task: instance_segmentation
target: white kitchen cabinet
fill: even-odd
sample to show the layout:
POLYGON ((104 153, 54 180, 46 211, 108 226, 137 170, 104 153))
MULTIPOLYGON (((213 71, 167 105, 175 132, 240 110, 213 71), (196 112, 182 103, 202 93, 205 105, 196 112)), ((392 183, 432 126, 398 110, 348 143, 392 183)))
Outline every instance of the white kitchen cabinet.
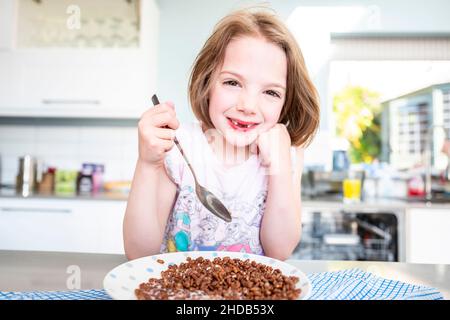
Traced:
POLYGON ((449 248, 450 242, 450 210, 446 209, 423 209, 408 209, 405 217, 406 223, 406 260, 410 263, 425 263, 450 264, 450 252, 449 248))
POLYGON ((9 84, 13 93, 12 105, 6 105, 2 109, 2 115, 17 116, 78 117, 131 118, 137 118, 148 108, 154 82, 150 60, 141 56, 141 51, 126 49, 122 50, 104 49, 97 53, 91 52, 87 49, 80 50, 75 60, 70 51, 65 49, 54 52, 46 52, 46 50, 36 50, 33 56, 26 52, 18 52, 14 58, 14 69, 10 68, 10 72, 16 82, 9 84), (100 62, 95 55, 103 55, 100 62))
POLYGON ((0 50, 0 113, 2 113, 3 108, 7 107, 16 110, 20 107, 21 87, 21 76, 20 65, 16 63, 16 59, 10 59, 10 53, 0 50))
POLYGON ((3 106, 18 107, 17 101, 18 101, 20 86, 20 74, 19 67, 15 63, 11 51, 13 47, 14 31, 14 20, 15 6, 16 2, 13 0, 0 0, 0 110, 3 106))
MULTIPOLYGON (((158 8, 154 0, 141 1, 140 14, 139 42, 137 46, 116 48, 112 47, 84 47, 80 48, 60 47, 21 47, 18 40, 20 36, 16 35, 19 5, 13 0, 2 0, 16 5, 4 6, 10 10, 8 26, 12 24, 12 28, 2 30, 0 26, 0 116, 67 117, 135 118, 139 118, 149 106, 151 95, 156 92, 156 73, 159 18, 158 8), (1 51, 2 47, 11 49, 1 51)), ((5 20, 6 13, 0 9, 0 20, 5 20)))
POLYGON ((16 5, 16 1, 12 0, 0 0, 0 51, 6 51, 12 49, 13 45, 13 40, 15 35, 14 26, 14 22, 16 5))
POLYGON ((20 250, 45 251, 78 252, 124 254, 122 231, 122 226, 126 205, 125 201, 70 200, 48 199, 34 199, 0 198, 0 250, 20 250))

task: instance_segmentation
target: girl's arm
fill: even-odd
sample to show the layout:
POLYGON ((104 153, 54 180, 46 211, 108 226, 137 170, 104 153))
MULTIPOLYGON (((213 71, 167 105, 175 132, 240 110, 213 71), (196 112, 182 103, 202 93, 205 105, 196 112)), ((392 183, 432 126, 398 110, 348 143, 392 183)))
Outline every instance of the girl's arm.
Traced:
POLYGON ((300 241, 302 225, 301 224, 301 177, 303 169, 303 149, 298 147, 296 153, 297 160, 293 179, 292 172, 292 165, 289 151, 283 148, 284 154, 278 155, 280 160, 276 165, 277 166, 269 176, 268 187, 268 192, 265 210, 262 220, 260 233, 260 237, 263 248, 266 255, 277 259, 284 260, 290 257, 293 251, 300 241))
POLYGON ((139 146, 139 156, 136 166, 123 223, 123 236, 125 252, 128 260, 159 253, 165 230, 168 216, 172 208, 176 194, 176 185, 169 178, 164 167, 164 161, 166 154, 174 145, 175 130, 179 125, 172 103, 165 103, 150 109, 144 113, 139 122, 138 128, 139 146))
POLYGON ((176 194, 176 186, 168 177, 163 166, 157 167, 148 164, 138 159, 128 200, 123 226, 124 247, 127 258, 130 260, 159 253, 163 238, 168 216, 172 208, 176 194))

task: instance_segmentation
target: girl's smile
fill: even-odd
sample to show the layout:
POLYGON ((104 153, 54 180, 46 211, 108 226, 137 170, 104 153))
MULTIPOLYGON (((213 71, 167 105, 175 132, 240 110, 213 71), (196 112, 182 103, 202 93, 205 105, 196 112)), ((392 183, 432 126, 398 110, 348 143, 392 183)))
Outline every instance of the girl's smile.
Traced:
POLYGON ((260 123, 256 122, 252 122, 244 121, 237 119, 227 117, 230 127, 237 131, 244 132, 246 132, 251 130, 255 128, 260 123))

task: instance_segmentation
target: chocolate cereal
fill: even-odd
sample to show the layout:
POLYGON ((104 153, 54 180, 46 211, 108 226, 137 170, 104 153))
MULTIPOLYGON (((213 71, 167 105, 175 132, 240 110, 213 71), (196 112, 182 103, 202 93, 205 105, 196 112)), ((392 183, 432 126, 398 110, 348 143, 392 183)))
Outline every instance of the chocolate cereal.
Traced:
POLYGON ((140 284, 139 288, 135 290, 136 297, 140 300, 200 300, 207 299, 258 300, 277 299, 290 300, 297 299, 302 291, 295 287, 300 278, 293 276, 286 276, 278 269, 253 261, 227 257, 222 258, 218 257, 212 260, 201 258, 192 259, 188 257, 186 262, 176 265, 170 265, 167 270, 161 272, 161 279, 151 278, 148 282, 140 284))

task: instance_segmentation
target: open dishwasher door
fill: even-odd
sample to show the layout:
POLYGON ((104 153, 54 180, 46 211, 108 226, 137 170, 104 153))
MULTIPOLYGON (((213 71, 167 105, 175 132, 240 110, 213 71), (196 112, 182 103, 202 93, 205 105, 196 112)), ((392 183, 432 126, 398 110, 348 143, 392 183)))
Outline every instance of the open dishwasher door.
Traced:
POLYGON ((314 260, 350 260, 373 261, 404 261, 403 228, 404 210, 384 210, 380 209, 366 210, 326 207, 315 207, 313 208, 303 208, 302 219, 302 238, 299 244, 292 254, 292 258, 314 260))

